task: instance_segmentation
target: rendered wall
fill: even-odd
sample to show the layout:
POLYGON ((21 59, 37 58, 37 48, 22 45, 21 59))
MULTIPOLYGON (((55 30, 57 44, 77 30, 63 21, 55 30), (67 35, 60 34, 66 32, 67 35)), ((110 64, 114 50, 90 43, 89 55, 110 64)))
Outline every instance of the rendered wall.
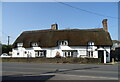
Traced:
POLYGON ((87 51, 91 51, 92 50, 93 52, 93 58, 98 58, 98 50, 104 50, 105 51, 104 54, 105 58, 104 56, 105 59, 103 60, 107 62, 104 63, 109 62, 110 62, 110 47, 99 48, 100 49, 96 50, 97 49, 96 45, 95 47, 94 45, 92 49, 88 49, 87 48, 86 46, 70 46, 72 47, 68 46, 59 46, 57 47, 47 48, 43 48, 37 47, 27 48, 19 47, 12 50, 12 57, 35 57, 35 51, 33 50, 46 50, 46 57, 49 57, 47 58, 51 57, 55 57, 57 52, 59 52, 62 57, 63 55, 62 49, 63 50, 77 50, 78 54, 77 52, 77 57, 87 57, 87 51), (108 53, 108 57, 106 57, 106 50, 108 53), (25 53, 26 50, 27 53, 25 53), (19 53, 19 55, 16 54, 19 53))

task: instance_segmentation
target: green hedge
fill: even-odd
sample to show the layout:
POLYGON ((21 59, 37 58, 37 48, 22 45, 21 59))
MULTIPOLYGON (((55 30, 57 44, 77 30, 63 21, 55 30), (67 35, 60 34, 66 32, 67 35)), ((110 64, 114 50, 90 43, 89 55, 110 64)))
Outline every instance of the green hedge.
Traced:
POLYGON ((31 63, 29 62, 33 63, 31 62, 36 63, 101 63, 100 59, 101 60, 102 59, 96 58, 2 58, 2 62, 26 62, 31 63))

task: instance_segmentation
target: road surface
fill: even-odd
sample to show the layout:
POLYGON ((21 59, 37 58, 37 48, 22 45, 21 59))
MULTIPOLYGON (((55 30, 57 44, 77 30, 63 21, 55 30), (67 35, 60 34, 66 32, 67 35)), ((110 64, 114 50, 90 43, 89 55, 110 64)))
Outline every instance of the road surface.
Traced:
POLYGON ((37 63, 2 63, 2 79, 5 80, 118 80, 118 65, 103 65, 87 64, 51 64, 43 63, 45 64, 37 63))

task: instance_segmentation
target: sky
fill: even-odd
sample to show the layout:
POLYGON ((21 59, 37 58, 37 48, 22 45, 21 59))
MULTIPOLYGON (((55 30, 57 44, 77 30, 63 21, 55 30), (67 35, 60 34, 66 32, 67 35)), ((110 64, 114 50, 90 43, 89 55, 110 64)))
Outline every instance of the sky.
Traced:
POLYGON ((115 40, 119 39, 118 38, 118 3, 116 2, 65 2, 61 3, 57 2, 3 2, 2 5, 2 42, 3 44, 7 44, 7 37, 10 36, 10 44, 12 44, 23 31, 40 30, 45 29, 49 29, 51 28, 51 24, 53 24, 57 23, 59 29, 87 29, 102 28, 102 20, 104 19, 108 19, 108 29, 112 39, 115 40), (101 14, 105 16, 98 15, 101 14), (67 4, 69 5, 64 5, 67 4), (96 14, 93 14, 94 13, 96 14))

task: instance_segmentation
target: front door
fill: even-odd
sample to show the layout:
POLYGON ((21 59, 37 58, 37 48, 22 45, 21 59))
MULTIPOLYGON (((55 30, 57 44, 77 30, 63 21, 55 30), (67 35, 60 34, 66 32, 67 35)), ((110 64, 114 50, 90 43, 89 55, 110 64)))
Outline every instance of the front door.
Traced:
POLYGON ((101 58, 101 63, 104 63, 104 52, 105 51, 102 50, 98 51, 98 58, 101 58))

